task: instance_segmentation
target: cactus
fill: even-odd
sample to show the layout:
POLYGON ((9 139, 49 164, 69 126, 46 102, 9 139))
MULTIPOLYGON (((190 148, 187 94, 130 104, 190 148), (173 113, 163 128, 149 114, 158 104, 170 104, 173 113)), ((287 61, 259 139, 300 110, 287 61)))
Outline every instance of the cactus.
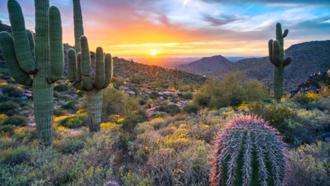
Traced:
POLYGON ((91 59, 87 37, 84 36, 84 32, 82 14, 81 9, 80 0, 73 0, 74 16, 74 25, 75 45, 75 49, 70 49, 68 53, 69 65, 69 79, 77 89, 81 90, 86 92, 87 107, 89 122, 89 128, 91 132, 95 132, 99 130, 102 117, 103 90, 109 85, 113 75, 112 66, 112 58, 110 54, 104 56, 103 49, 99 47, 96 52, 96 63, 94 69, 91 63, 91 59))
POLYGON ((215 141, 213 159, 210 177, 210 186, 237 185, 274 185, 279 186, 283 184, 286 166, 285 149, 284 145, 279 136, 277 131, 269 126, 267 122, 255 116, 245 115, 237 116, 226 123, 224 129, 220 130, 215 141))
POLYGON ((84 35, 83 21, 82 17, 82 13, 81 9, 80 0, 73 0, 74 19, 74 28, 75 44, 75 48, 77 53, 79 53, 81 51, 80 46, 80 38, 83 34, 84 35))
POLYGON ((277 23, 276 28, 276 40, 270 40, 268 44, 269 50, 269 57, 270 61, 274 66, 274 95, 275 99, 279 102, 283 94, 283 82, 284 76, 283 78, 284 72, 284 68, 290 64, 292 60, 290 59, 292 58, 285 58, 284 47, 284 38, 288 35, 289 31, 286 29, 283 33, 282 31, 282 27, 280 23, 277 23))
POLYGON ((103 91, 109 84, 112 77, 112 60, 111 55, 108 54, 104 57, 103 49, 99 47, 96 52, 96 65, 95 69, 91 69, 90 53, 88 47, 88 42, 86 37, 82 36, 80 41, 81 45, 81 54, 76 58, 76 53, 74 49, 70 49, 68 53, 69 57, 69 73, 72 77, 75 76, 75 78, 70 79, 78 90, 86 91, 87 108, 89 120, 89 128, 91 132, 95 132, 99 130, 99 125, 101 122, 102 109, 103 97, 103 91))
POLYGON ((16 0, 8 0, 8 7, 10 20, 12 27, 12 34, 5 32, 0 32, 0 44, 4 54, 5 60, 7 61, 10 72, 16 82, 28 86, 32 86, 35 118, 38 134, 41 142, 46 145, 50 145, 52 142, 52 129, 53 99, 53 90, 52 83, 62 77, 64 65, 62 39, 62 32, 60 12, 56 7, 49 7, 49 0, 35 0, 36 20, 36 30, 35 43, 33 34, 26 31, 23 14, 20 6, 16 0))

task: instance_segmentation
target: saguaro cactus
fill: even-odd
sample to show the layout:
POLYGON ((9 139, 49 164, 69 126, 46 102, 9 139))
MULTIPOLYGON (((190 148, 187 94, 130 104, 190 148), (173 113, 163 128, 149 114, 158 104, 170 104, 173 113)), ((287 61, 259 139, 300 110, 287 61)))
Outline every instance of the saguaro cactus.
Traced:
POLYGON ((81 50, 80 46, 80 38, 83 34, 84 35, 83 21, 81 7, 80 0, 73 0, 74 19, 74 27, 75 45, 76 51, 78 54, 81 50))
POLYGON ((76 53, 74 49, 70 49, 68 53, 69 57, 69 67, 70 81, 72 81, 76 88, 86 92, 87 108, 89 120, 89 128, 91 132, 95 132, 99 130, 99 125, 101 122, 102 116, 103 90, 108 86, 112 77, 112 57, 108 54, 104 56, 103 49, 99 47, 96 52, 96 62, 95 69, 92 69, 91 64, 90 55, 87 38, 83 35, 80 42, 81 44, 81 52, 76 59, 76 53))
POLYGON ((286 160, 284 154, 285 149, 282 140, 277 136, 278 132, 274 129, 267 125, 267 122, 255 116, 241 115, 227 122, 224 129, 220 130, 215 141, 212 167, 210 177, 210 186, 222 186, 226 185, 230 186, 235 185, 273 185, 279 186, 283 185, 283 181, 285 173, 285 164, 286 160))
POLYGON ((56 7, 49 7, 49 0, 35 0, 36 20, 36 30, 35 42, 34 42, 32 33, 26 32, 24 19, 21 8, 16 0, 8 0, 8 7, 10 20, 12 28, 12 34, 5 32, 0 33, 0 43, 11 74, 18 83, 28 86, 32 86, 33 94, 35 120, 40 140, 47 145, 51 144, 52 140, 52 129, 53 99, 53 90, 52 83, 62 77, 64 65, 62 39, 62 32, 60 12, 56 7))
POLYGON ((284 68, 290 64, 292 60, 290 59, 292 58, 285 58, 284 47, 284 39, 288 34, 289 31, 286 29, 283 33, 282 31, 282 27, 280 23, 277 23, 276 28, 276 40, 270 40, 268 44, 269 48, 269 55, 270 61, 274 66, 274 88, 274 95, 275 99, 279 102, 283 94, 283 82, 284 76, 283 78, 284 72, 284 68))
POLYGON ((83 20, 82 16, 80 0, 73 0, 74 17, 74 21, 75 49, 70 49, 68 54, 69 60, 69 77, 70 81, 74 84, 76 88, 86 92, 87 108, 89 120, 89 128, 91 132, 95 132, 99 130, 102 117, 103 90, 108 86, 112 78, 113 69, 112 64, 112 58, 110 54, 104 56, 103 49, 99 47, 96 52, 96 62, 95 69, 92 68, 90 53, 87 39, 84 35, 83 20))

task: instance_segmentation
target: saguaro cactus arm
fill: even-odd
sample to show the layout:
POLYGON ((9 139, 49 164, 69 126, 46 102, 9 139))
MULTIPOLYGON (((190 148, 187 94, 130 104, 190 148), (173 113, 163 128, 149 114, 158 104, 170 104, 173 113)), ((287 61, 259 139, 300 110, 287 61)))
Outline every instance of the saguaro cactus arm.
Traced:
POLYGON ((113 77, 113 63, 112 56, 110 54, 106 54, 105 59, 105 83, 103 88, 106 88, 109 84, 111 80, 113 77))
POLYGON ((32 84, 32 80, 28 74, 20 68, 19 64, 17 60, 14 46, 14 42, 12 38, 9 33, 5 32, 1 32, 0 35, 0 45, 3 52, 3 54, 4 58, 7 63, 11 75, 15 80, 16 82, 22 84, 22 85, 31 86, 32 84))
POLYGON ((16 56, 21 68, 26 72, 32 74, 36 73, 36 68, 33 56, 31 50, 29 42, 27 33, 26 31, 24 19, 21 7, 20 6, 16 0, 8 0, 8 4, 9 17, 11 24, 12 28, 12 32, 15 39, 14 40, 15 46, 16 56))
POLYGON ((63 78, 64 68, 64 54, 62 40, 62 35, 61 18, 59 10, 56 7, 52 6, 49 10, 49 43, 50 65, 51 69, 50 72, 51 78, 50 76, 51 81, 55 81, 63 78))
POLYGON ((82 13, 81 9, 80 0, 73 0, 74 19, 74 25, 75 45, 76 51, 78 54, 81 50, 80 37, 84 35, 83 21, 82 17, 82 13))
POLYGON ((71 48, 70 50, 69 48, 68 55, 68 79, 72 82, 79 81, 76 76, 77 72, 77 67, 76 69, 77 62, 75 49, 71 48))
POLYGON ((95 80, 94 85, 97 90, 103 89, 105 82, 105 62, 103 50, 101 47, 98 47, 96 51, 96 61, 95 76, 95 80))
POLYGON ((83 89, 87 91, 93 89, 93 81, 91 75, 90 53, 88 43, 87 37, 83 36, 81 36, 81 41, 80 39, 81 45, 81 66, 80 64, 81 70, 81 74, 83 89))

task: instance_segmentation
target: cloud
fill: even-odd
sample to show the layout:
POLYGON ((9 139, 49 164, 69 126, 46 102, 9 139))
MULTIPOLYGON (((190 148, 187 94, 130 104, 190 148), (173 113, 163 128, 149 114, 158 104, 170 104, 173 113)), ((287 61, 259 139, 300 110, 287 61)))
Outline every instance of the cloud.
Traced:
MULTIPOLYGON (((95 1, 81 0, 85 29, 85 33, 89 39, 92 49, 102 45, 106 51, 111 51, 118 55, 140 55, 152 48, 161 49, 169 55, 204 55, 208 53, 225 52, 232 54, 242 52, 242 54, 261 54, 266 52, 265 45, 267 40, 274 37, 275 22, 281 22, 285 28, 290 28, 288 44, 318 39, 328 39, 330 22, 330 1, 314 0, 315 1, 299 0, 211 0, 162 0, 99 0, 95 1)), ((65 42, 73 43, 73 26, 72 0, 50 0, 51 4, 58 6, 61 11, 65 42)), ((18 0, 22 6, 28 29, 34 29, 34 0, 18 0)), ((3 22, 8 23, 8 13, 5 5, 7 0, 0 0, 0 18, 3 22)))

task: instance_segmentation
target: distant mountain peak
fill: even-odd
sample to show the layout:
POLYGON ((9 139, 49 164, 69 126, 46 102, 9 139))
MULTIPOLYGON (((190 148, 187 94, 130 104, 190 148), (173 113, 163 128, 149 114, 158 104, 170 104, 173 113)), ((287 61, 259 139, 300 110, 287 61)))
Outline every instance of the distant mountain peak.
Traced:
POLYGON ((211 73, 216 70, 227 69, 231 68, 233 64, 226 58, 224 56, 220 55, 216 55, 214 56, 208 57, 204 57, 196 61, 192 62, 188 64, 181 65, 177 68, 179 69, 187 72, 194 73, 202 75, 206 75, 211 73))

